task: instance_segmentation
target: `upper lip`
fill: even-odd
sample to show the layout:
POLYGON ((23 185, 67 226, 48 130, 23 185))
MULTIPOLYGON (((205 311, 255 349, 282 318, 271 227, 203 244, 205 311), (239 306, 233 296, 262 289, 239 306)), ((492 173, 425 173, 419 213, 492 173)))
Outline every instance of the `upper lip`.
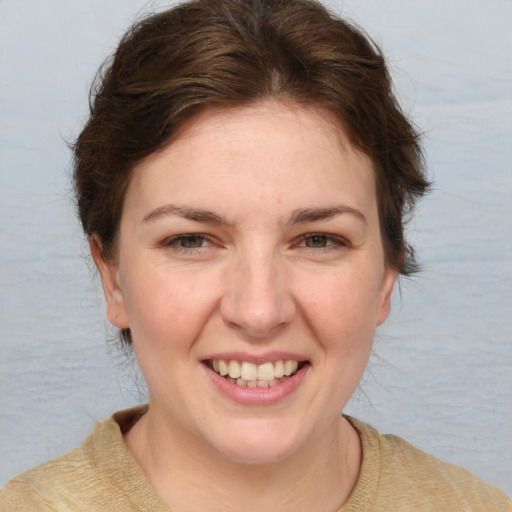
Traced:
POLYGON ((208 355, 201 360, 223 360, 227 361, 232 360, 250 362, 256 364, 261 364, 269 362, 275 362, 281 360, 295 360, 300 362, 304 362, 310 360, 302 354, 284 351, 272 351, 262 354, 249 354, 245 352, 221 352, 208 355))

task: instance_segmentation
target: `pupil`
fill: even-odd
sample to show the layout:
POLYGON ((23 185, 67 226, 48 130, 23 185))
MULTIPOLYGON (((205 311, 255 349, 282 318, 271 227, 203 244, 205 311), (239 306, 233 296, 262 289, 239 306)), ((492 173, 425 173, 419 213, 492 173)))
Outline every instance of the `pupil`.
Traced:
POLYGON ((310 247, 325 247, 326 245, 326 237, 323 235, 314 235, 310 237, 306 240, 306 245, 310 247))
POLYGON ((193 235, 182 238, 181 243, 183 247, 189 248, 193 248, 200 247, 202 243, 202 236, 193 235))

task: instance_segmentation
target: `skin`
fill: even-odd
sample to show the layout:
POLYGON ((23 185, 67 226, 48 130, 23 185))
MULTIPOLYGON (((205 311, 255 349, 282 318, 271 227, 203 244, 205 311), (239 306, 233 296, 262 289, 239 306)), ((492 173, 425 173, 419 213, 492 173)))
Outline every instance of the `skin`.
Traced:
POLYGON ((147 158, 135 171, 125 199, 116 260, 103 260, 100 241, 93 236, 90 247, 103 278, 109 320, 118 328, 131 328, 135 353, 150 390, 150 410, 126 435, 126 442, 162 499, 176 512, 199 510, 260 510, 263 506, 275 511, 336 510, 345 502, 356 482, 362 460, 358 435, 340 414, 358 384, 366 366, 377 326, 387 319, 396 272, 385 266, 371 159, 356 150, 335 121, 324 111, 268 100, 248 107, 204 112, 187 124, 169 146, 147 158), (219 391, 203 361, 222 353, 273 360, 282 351, 308 363, 301 382, 293 392, 269 405, 239 403, 219 391))

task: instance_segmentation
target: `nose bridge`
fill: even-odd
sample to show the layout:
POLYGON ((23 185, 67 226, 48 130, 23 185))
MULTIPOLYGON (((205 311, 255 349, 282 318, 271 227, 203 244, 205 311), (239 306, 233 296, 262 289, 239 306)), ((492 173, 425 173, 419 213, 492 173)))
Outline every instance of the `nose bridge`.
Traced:
POLYGON ((229 271, 228 283, 221 305, 221 313, 225 322, 233 327, 243 330, 248 337, 261 338, 272 336, 281 327, 290 322, 295 310, 292 297, 289 292, 287 279, 282 260, 277 252, 266 247, 258 246, 240 251, 229 271))

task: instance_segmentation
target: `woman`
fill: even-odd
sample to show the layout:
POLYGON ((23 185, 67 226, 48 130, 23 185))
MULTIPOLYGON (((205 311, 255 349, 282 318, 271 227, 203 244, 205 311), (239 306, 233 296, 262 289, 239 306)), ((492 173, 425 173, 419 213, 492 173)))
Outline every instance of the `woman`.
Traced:
POLYGON ((109 319, 135 353, 150 392, 149 405, 118 413, 98 427, 79 449, 16 478, 5 487, 0 502, 4 510, 258 510, 264 507, 274 510, 511 510, 512 504, 503 493, 461 469, 438 461, 395 437, 379 435, 373 428, 341 414, 364 372, 377 326, 386 321, 397 274, 409 275, 415 268, 413 254, 404 237, 403 218, 427 189, 417 135, 396 104, 382 55, 359 31, 309 1, 198 0, 144 20, 123 38, 95 93, 89 121, 75 144, 75 187, 80 218, 103 281, 109 319))

